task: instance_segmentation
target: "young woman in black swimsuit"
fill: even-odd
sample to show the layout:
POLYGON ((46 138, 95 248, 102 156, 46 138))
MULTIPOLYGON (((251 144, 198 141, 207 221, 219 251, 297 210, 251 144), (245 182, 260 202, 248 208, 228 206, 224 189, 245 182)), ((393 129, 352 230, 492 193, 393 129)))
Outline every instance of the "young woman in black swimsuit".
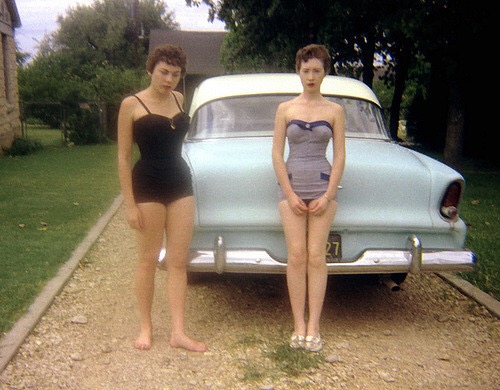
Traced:
POLYGON ((206 351, 206 345, 190 338, 185 334, 184 320, 187 283, 187 263, 194 222, 194 201, 190 170, 181 155, 182 142, 189 125, 189 117, 182 109, 184 96, 175 90, 180 80, 186 73, 186 57, 181 48, 171 45, 165 45, 157 48, 149 55, 146 68, 151 80, 149 87, 124 99, 121 104, 118 119, 118 168, 127 221, 137 233, 139 253, 135 279, 135 286, 140 316, 140 333, 134 343, 135 348, 145 350, 151 348, 153 333, 151 313, 154 289, 154 280, 158 257, 165 234, 167 246, 167 293, 172 322, 170 346, 200 352, 206 351), (132 170, 132 146, 135 141, 138 145, 141 157, 132 170))
POLYGON ((276 115, 272 152, 273 164, 280 187, 279 194, 279 208, 287 244, 288 259, 287 266, 287 282, 294 321, 294 330, 289 344, 294 348, 303 348, 315 352, 321 350, 323 342, 320 336, 320 318, 327 284, 326 245, 331 224, 335 215, 337 206, 336 193, 343 173, 345 161, 345 145, 344 112, 341 106, 328 100, 321 95, 320 88, 323 80, 330 70, 330 57, 325 47, 321 45, 310 45, 298 50, 296 57, 296 66, 304 91, 295 98, 279 105, 276 115), (328 143, 333 137, 333 163, 331 167, 325 155, 328 143), (290 150, 287 162, 284 161, 284 151, 287 138, 290 150), (308 315, 306 320, 306 301, 308 305, 308 315))

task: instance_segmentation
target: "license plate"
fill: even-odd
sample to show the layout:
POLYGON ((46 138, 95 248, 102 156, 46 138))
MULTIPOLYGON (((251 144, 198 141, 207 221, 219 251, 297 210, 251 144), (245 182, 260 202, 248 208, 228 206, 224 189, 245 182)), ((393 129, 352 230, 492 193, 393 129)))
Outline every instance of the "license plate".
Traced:
POLYGON ((327 262, 328 261, 340 259, 342 258, 342 253, 341 238, 340 234, 332 233, 330 233, 328 239, 326 249, 327 262))

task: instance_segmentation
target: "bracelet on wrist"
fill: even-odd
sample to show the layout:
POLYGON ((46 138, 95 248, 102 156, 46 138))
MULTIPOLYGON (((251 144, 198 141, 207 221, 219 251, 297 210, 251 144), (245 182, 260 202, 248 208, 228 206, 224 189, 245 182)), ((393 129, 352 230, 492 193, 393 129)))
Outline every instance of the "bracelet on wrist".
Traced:
POLYGON ((325 194, 323 194, 323 197, 327 199, 329 201, 331 201, 331 199, 325 194))

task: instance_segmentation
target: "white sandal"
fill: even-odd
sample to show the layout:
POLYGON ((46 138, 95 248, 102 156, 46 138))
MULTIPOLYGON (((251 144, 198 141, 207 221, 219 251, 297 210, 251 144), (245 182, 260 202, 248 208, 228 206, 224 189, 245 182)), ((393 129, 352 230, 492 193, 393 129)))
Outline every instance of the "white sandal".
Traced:
POLYGON ((296 349, 300 349, 305 347, 305 342, 306 338, 303 336, 295 334, 294 333, 291 337, 290 342, 289 344, 291 348, 296 349))
POLYGON ((317 337, 313 336, 307 336, 305 339, 305 349, 308 351, 313 352, 317 352, 321 350, 323 346, 323 342, 320 336, 318 335, 317 337))

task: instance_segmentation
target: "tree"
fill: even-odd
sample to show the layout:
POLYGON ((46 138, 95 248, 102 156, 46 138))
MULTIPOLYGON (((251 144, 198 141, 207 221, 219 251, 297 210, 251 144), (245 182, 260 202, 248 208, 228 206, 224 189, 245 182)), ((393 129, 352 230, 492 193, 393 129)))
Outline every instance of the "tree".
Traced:
MULTIPOLYGON (((143 86, 146 75, 144 68, 145 57, 147 53, 149 31, 154 28, 176 28, 177 24, 173 21, 171 12, 167 12, 165 3, 160 0, 95 0, 92 6, 79 5, 74 8, 69 8, 66 15, 58 18, 59 28, 53 33, 45 36, 33 61, 20 66, 19 77, 20 98, 25 102, 43 102, 52 108, 56 102, 64 107, 65 118, 75 118, 73 122, 78 123, 91 119, 88 112, 82 114, 82 102, 99 102, 101 108, 105 105, 108 109, 107 116, 108 124, 108 135, 113 134, 116 117, 117 103, 127 94, 143 86), (140 62, 140 67, 135 66, 140 62)), ((36 111, 36 117, 53 126, 60 126, 63 116, 48 109, 46 113, 36 111)), ((78 142, 93 142, 102 138, 87 134, 74 134, 78 142)))
MULTIPOLYGON (((447 164, 459 169, 465 134, 470 133, 469 127, 484 116, 477 102, 477 83, 471 82, 469 65, 472 58, 481 58, 480 42, 487 41, 488 15, 489 9, 486 4, 477 4, 472 7, 465 0, 315 0, 186 0, 187 5, 196 5, 202 2, 210 6, 209 14, 211 18, 217 17, 225 22, 230 30, 224 47, 225 66, 230 70, 244 70, 249 67, 255 67, 259 70, 293 69, 291 61, 296 48, 308 43, 323 43, 327 45, 335 63, 335 72, 361 78, 367 85, 372 86, 374 74, 374 64, 380 57, 385 58, 388 71, 385 79, 395 88, 391 106, 390 129, 393 137, 397 137, 402 99, 410 76, 417 74, 417 81, 424 79, 444 83, 445 90, 436 89, 436 82, 421 86, 417 96, 427 99, 428 109, 419 111, 428 117, 428 133, 433 137, 432 142, 437 145, 442 138, 447 164), (431 69, 430 77, 415 71, 431 69), (472 119, 471 114, 479 116, 472 119)), ((470 150, 478 138, 473 137, 472 142, 466 142, 470 150)), ((415 123, 426 123, 419 118, 415 123)))
POLYGON ((25 101, 42 101, 72 103, 87 101, 115 101, 126 92, 133 90, 141 83, 145 58, 147 51, 149 31, 155 28, 176 28, 177 24, 173 21, 171 12, 167 12, 165 4, 162 0, 95 0, 93 4, 88 6, 80 5, 68 9, 67 14, 58 18, 59 28, 54 33, 44 36, 33 62, 21 66, 19 80, 21 99, 25 101), (134 48, 135 38, 141 38, 137 53, 141 60, 140 70, 133 71, 136 66, 136 54, 134 48), (140 36, 134 36, 134 20, 139 28, 140 36), (132 13, 135 4, 138 8, 132 13))
POLYGON ((292 4, 275 0, 256 0, 248 1, 226 0, 215 5, 210 1, 205 1, 212 9, 212 18, 216 13, 218 18, 224 21, 229 30, 229 33, 222 49, 222 60, 225 68, 231 71, 282 71, 293 67, 293 55, 296 50, 294 42, 303 41, 304 30, 296 26, 306 22, 302 3, 292 4), (289 22, 294 19, 294 23, 289 22))
POLYGON ((212 0, 186 0, 187 5, 196 5, 202 2, 210 7, 210 18, 217 17, 225 22, 229 30, 228 38, 224 47, 224 64, 230 70, 246 68, 246 64, 258 65, 264 70, 293 70, 295 52, 299 47, 312 43, 324 43, 329 49, 336 67, 336 73, 347 69, 352 74, 354 65, 363 73, 363 81, 372 86, 374 56, 379 47, 383 32, 380 21, 390 8, 398 3, 394 0, 359 0, 355 1, 345 0, 330 1, 326 0, 225 0, 216 2, 212 0))
POLYGON ((422 2, 413 0, 403 0, 399 2, 399 6, 386 13, 382 23, 384 33, 383 36, 383 43, 381 46, 382 56, 385 60, 386 71, 383 77, 386 84, 393 87, 393 95, 390 107, 390 113, 389 130, 393 139, 398 139, 398 133, 401 107, 404 94, 411 69, 424 60, 417 48, 416 43, 419 30, 423 23, 423 15, 425 14, 422 2))
POLYGON ((149 43, 149 34, 151 29, 175 29, 178 25, 173 19, 173 13, 166 11, 166 3, 162 0, 95 0, 92 6, 77 5, 73 8, 69 8, 65 16, 60 16, 58 20, 59 28, 53 36, 54 50, 68 50, 84 61, 97 65, 105 63, 124 68, 143 66, 149 43))
POLYGON ((490 21, 488 5, 480 2, 472 7, 468 2, 461 0, 436 0, 424 2, 425 16, 425 28, 421 28, 416 39, 419 51, 430 64, 431 70, 430 82, 428 86, 428 102, 425 112, 426 127, 430 130, 434 143, 438 137, 439 147, 444 147, 445 162, 460 171, 464 146, 468 147, 469 155, 479 155, 483 157, 498 158, 491 142, 484 142, 489 136, 491 129, 484 113, 489 111, 485 108, 489 102, 484 100, 478 100, 478 96, 483 95, 482 89, 485 82, 474 74, 472 65, 484 55, 482 43, 487 41, 489 36, 490 21))
POLYGON ((20 67, 18 76, 19 84, 19 91, 22 101, 55 102, 77 102, 82 100, 88 91, 87 86, 82 85, 82 80, 71 71, 79 65, 75 58, 63 52, 51 52, 50 54, 38 55, 36 59, 31 63, 20 67))

